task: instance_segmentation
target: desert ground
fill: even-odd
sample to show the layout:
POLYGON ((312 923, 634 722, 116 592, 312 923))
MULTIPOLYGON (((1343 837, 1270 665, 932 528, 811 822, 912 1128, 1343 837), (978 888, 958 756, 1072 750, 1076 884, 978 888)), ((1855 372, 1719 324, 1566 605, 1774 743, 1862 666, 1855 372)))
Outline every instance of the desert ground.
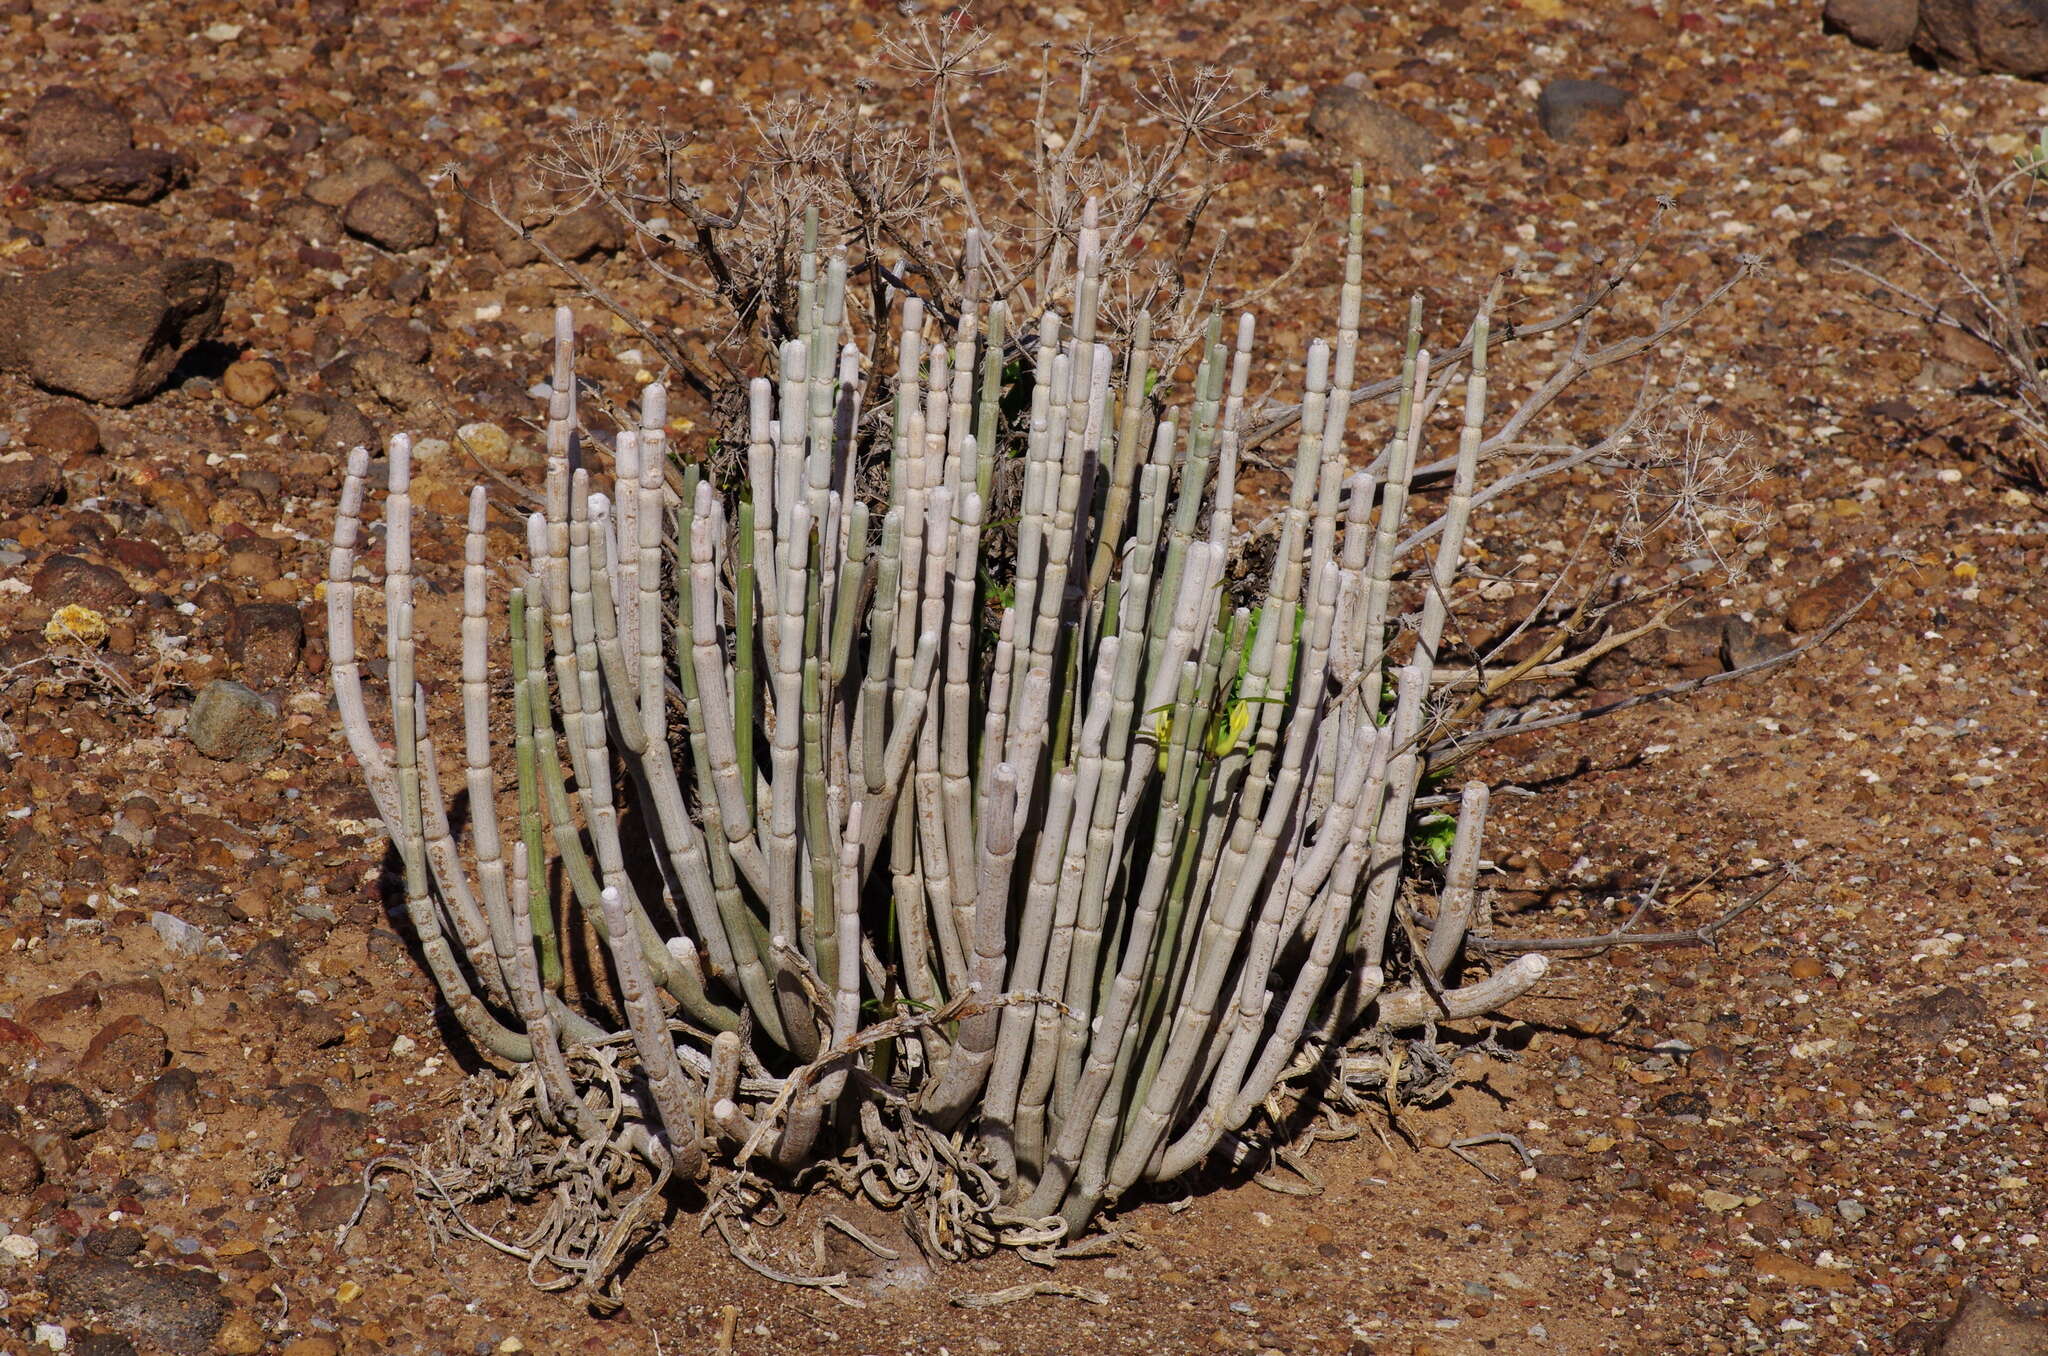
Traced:
MULTIPOLYGON (((1646 240, 1631 296, 1691 295, 1745 266, 1750 276, 1650 362, 1657 381, 1747 443, 1763 530, 1741 576, 1582 676, 1580 704, 1722 672, 1800 641, 1869 593, 1854 620, 1796 663, 1598 721, 1489 743, 1470 765, 1498 791, 1488 857, 1499 932, 1561 938, 1611 930, 1651 891, 1656 929, 1697 928, 1778 882, 1712 946, 1626 947, 1567 957, 1496 1026, 1506 1050, 1443 1101, 1360 1118, 1355 1139, 1318 1146, 1289 1194, 1216 1170, 1116 1213, 1117 1247, 1051 1277, 1080 1292, 979 1309, 952 1301, 1043 1277, 1016 1258, 892 1272, 856 1307, 754 1275, 683 1214, 624 1278, 625 1310, 602 1320, 472 1241, 436 1237, 395 1174, 343 1242, 365 1162, 429 1142, 478 1064, 437 1019, 434 988, 390 905, 384 834, 344 748, 329 696, 322 577, 346 448, 392 432, 496 425, 492 473, 531 487, 551 308, 572 304, 593 381, 629 391, 642 345, 542 260, 510 265, 456 193, 592 117, 688 131, 705 174, 748 144, 750 110, 795 95, 897 98, 913 83, 877 46, 904 18, 885 4, 554 4, 0 0, 0 412, 0 1348, 10 1352, 567 1353, 1464 1353, 2041 1351, 2048 1294, 2047 725, 2042 714, 2048 494, 2011 467, 2023 442, 1987 352, 1900 314, 1852 263, 1934 295, 1954 285, 1906 236, 1978 260, 1963 162, 2001 173, 2048 122, 2048 85, 1856 45, 1806 2, 980 5, 990 65, 959 115, 994 142, 1025 131, 1042 52, 1092 42, 1115 77, 1212 66, 1264 91, 1260 140, 1229 155, 1216 183, 1214 297, 1226 307, 1300 260, 1255 306, 1279 355, 1334 323, 1340 202, 1358 146, 1316 111, 1339 86, 1408 120, 1367 166, 1366 366, 1388 371, 1410 294, 1458 325, 1515 249, 1560 303, 1646 240), (183 259, 180 287, 220 293, 218 321, 167 373, 100 372, 90 399, 39 385, 34 279, 78 263, 137 277, 183 259), (225 677, 272 699, 249 745, 199 750, 192 697, 225 677), (1581 134, 1538 117, 1540 91, 1561 78, 1614 85, 1626 104, 1581 134), (46 631, 68 603, 110 622, 92 663, 57 664, 46 631), (1477 1149, 1483 1171, 1436 1145, 1499 1131, 1532 1150, 1477 1149), (402 193, 358 197, 376 160, 400 167, 402 193), (1981 1325, 1943 1328, 1962 1305, 1989 1300, 1981 1325)), ((464 466, 423 488, 424 670, 451 691, 464 466)), ((1495 555, 1554 549, 1614 507, 1597 483, 1543 486, 1488 513, 1476 531, 1495 555)), ((586 266, 694 353, 719 342, 719 323, 600 240, 586 266)), ((2027 255, 2039 211, 2010 213, 2026 303, 2048 304, 2048 246, 2027 255)), ((1602 387, 1569 414, 1593 429, 1628 393, 1602 387)))

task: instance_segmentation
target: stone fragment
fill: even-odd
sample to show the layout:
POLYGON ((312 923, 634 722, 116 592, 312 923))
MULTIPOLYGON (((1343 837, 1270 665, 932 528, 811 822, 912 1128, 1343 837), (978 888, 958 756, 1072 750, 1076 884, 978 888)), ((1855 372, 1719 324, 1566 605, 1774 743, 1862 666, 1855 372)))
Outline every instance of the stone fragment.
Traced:
POLYGON ((353 373, 359 388, 366 388, 395 409, 408 413, 444 404, 444 389, 423 367, 406 361, 396 354, 382 349, 371 349, 354 356, 353 373))
POLYGON ((1858 562, 1800 593, 1789 605, 1786 616, 1786 627, 1795 632, 1811 632, 1822 628, 1868 591, 1871 580, 1868 564, 1858 562))
POLYGON ((298 609, 286 603, 251 603, 237 607, 231 616, 228 631, 228 648, 245 681, 253 687, 266 688, 284 682, 297 670, 305 641, 304 620, 298 609))
POLYGON ((1944 1038, 1957 1026, 1984 1021, 1989 1015, 1989 1006, 1977 992, 1954 986, 1943 986, 1937 990, 1906 1000, 1888 1012, 1885 1017, 1897 1033, 1907 1038, 1930 1043, 1944 1038))
POLYGON ((31 174, 22 182, 30 191, 46 196, 81 202, 118 202, 139 205, 158 200, 184 179, 190 167, 188 159, 177 152, 158 149, 127 149, 109 157, 66 161, 31 174))
POLYGON ((95 1034, 79 1062, 78 1072, 96 1087, 110 1093, 125 1093, 155 1077, 165 1064, 168 1053, 168 1037, 163 1029, 134 1013, 115 1019, 95 1034))
POLYGON ((431 245, 438 236, 438 222, 432 201, 422 188, 416 191, 410 186, 388 180, 371 184, 351 198, 343 211, 342 224, 349 232, 389 250, 401 253, 431 245))
POLYGON ((496 216, 486 204, 495 205, 506 218, 526 229, 557 254, 572 261, 620 249, 624 243, 622 228, 609 210, 594 201, 565 214, 533 173, 528 148, 516 148, 483 167, 474 180, 471 198, 464 199, 458 223, 465 248, 473 253, 492 253, 507 267, 521 267, 542 257, 539 247, 496 216))
POLYGON ((254 408, 262 405, 274 397, 282 387, 275 364, 266 360, 254 358, 243 358, 228 367, 222 377, 222 391, 230 401, 247 408, 254 408))
POLYGON ((431 333, 426 325, 415 319, 387 315, 374 317, 363 324, 360 331, 361 347, 368 349, 385 349, 395 354, 407 363, 418 364, 426 362, 431 350, 431 333))
POLYGON ((130 120, 116 104, 96 92, 65 86, 54 86, 37 98, 27 114, 23 152, 28 164, 46 166, 68 161, 106 158, 120 154, 133 146, 130 120))
POLYGON ((25 1195, 34 1190, 43 1180, 41 1165, 35 1153, 24 1141, 12 1134, 0 1133, 0 1197, 25 1195))
POLYGON ((316 438, 316 451, 324 456, 342 458, 359 445, 377 453, 382 451, 382 439, 378 427, 350 400, 335 400, 316 438))
POLYGON ((1545 84, 1537 100, 1538 123, 1552 140, 1570 144, 1613 147, 1624 144, 1630 136, 1629 94, 1616 86, 1599 81, 1560 79, 1545 84))
POLYGON ((194 701, 185 726, 186 735, 202 755, 222 761, 259 762, 273 756, 281 745, 282 723, 277 704, 241 683, 218 679, 208 684, 194 701))
MULTIPOLYGON (((417 177, 403 166, 385 156, 366 155, 346 165, 334 174, 315 181, 307 187, 306 196, 315 203, 334 209, 342 209, 361 192, 377 183, 418 184, 417 177)), ((425 191, 422 185, 419 191, 423 196, 425 191)))
POLYGON ((108 405, 132 405, 155 392, 186 352, 217 333, 232 271, 227 264, 211 259, 181 259, 149 264, 138 262, 73 264, 23 278, 0 280, 0 369, 23 372, 38 385, 108 405))
POLYGON ((1364 92, 1343 84, 1333 84, 1318 90, 1307 121, 1307 130, 1329 142, 1344 159, 1364 161, 1385 170, 1411 176, 1441 155, 1444 147, 1436 137, 1414 120, 1375 101, 1364 92))
POLYGON ((0 510, 15 511, 34 509, 53 502, 62 494, 64 486, 63 476, 56 464, 47 457, 32 455, 0 461, 0 510))
POLYGON ((105 1126, 105 1113, 97 1101, 75 1084, 60 1080, 46 1079, 31 1084, 22 1107, 32 1120, 55 1134, 72 1139, 80 1138, 97 1132, 105 1126))
POLYGON ((287 1152, 294 1157, 302 1157, 312 1164, 324 1166, 341 1162, 353 1151, 360 1150, 369 1130, 369 1118, 365 1113, 351 1109, 329 1106, 319 1106, 306 1111, 295 1120, 288 1134, 287 1152))
POLYGON ((1943 68, 1966 72, 1984 72, 2029 77, 2048 75, 2048 4, 2040 0, 1919 0, 1914 46, 1932 56, 1943 68))
POLYGON ((380 1190, 371 1191, 366 1203, 359 1182, 353 1180, 321 1187, 314 1191, 299 1208, 299 1223, 309 1231, 323 1233, 338 1229, 354 1218, 360 1205, 362 1210, 359 1227, 377 1230, 390 1223, 394 1212, 387 1196, 380 1190))
POLYGON ((1920 0, 1826 0, 1823 17, 1829 26, 1844 33, 1858 45, 1886 52, 1904 52, 1911 46, 1919 20, 1920 0))
POLYGON ((25 435, 28 445, 64 455, 89 454, 98 450, 101 444, 100 431, 95 421, 77 405, 66 402, 46 405, 32 417, 25 435))
POLYGON ((191 1069, 171 1068, 157 1078, 145 1095, 153 1124, 157 1129, 177 1133, 186 1129, 197 1116, 199 1105, 198 1077, 191 1069))
POLYGON ((53 1260, 43 1280, 57 1313, 78 1319, 95 1318, 113 1326, 130 1339, 160 1347, 178 1356, 199 1356, 210 1348, 230 1309, 218 1278, 204 1271, 161 1265, 134 1265, 122 1259, 66 1256, 53 1260))
POLYGON ((57 555, 48 559, 37 572, 31 583, 32 595, 52 610, 75 604, 102 614, 130 607, 135 599, 134 591, 120 574, 107 566, 72 555, 57 555))

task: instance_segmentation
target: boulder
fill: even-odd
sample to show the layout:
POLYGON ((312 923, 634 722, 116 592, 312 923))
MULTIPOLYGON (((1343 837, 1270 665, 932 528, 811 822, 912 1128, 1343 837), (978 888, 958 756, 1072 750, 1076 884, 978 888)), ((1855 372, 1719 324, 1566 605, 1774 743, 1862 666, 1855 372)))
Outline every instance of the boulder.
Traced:
POLYGON ((1306 123, 1308 131, 1330 143, 1345 159, 1365 162, 1409 177, 1420 172, 1422 166, 1440 157, 1444 148, 1437 138, 1416 121, 1373 100, 1362 91, 1343 84, 1329 85, 1318 91, 1306 123))
POLYGON ((233 270, 214 259, 187 258, 150 263, 135 260, 67 265, 26 277, 0 281, 0 369, 22 372, 42 388, 73 394, 98 404, 126 406, 153 395, 187 352, 217 333, 233 270))
POLYGON ((2048 76, 2048 0, 1918 0, 1918 27, 1912 45, 1929 54, 1945 68, 1963 71, 1999 73, 2027 77, 2048 76))

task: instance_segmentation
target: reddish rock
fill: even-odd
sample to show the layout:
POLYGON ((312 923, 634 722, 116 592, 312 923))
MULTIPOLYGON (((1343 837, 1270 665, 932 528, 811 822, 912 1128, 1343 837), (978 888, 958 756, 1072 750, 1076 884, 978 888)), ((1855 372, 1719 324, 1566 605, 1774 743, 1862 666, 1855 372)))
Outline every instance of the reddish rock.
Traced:
POLYGON ((217 333, 233 270, 216 259, 182 259, 153 264, 105 263, 69 265, 20 279, 0 281, 0 368, 23 372, 41 387, 77 395, 101 405, 131 405, 154 393, 186 352, 217 333))
POLYGON ((79 1063, 78 1072, 102 1091, 126 1092, 156 1077, 168 1057, 168 1039, 163 1029, 139 1016, 131 1014, 119 1018, 105 1026, 93 1037, 79 1063))
POLYGON ((31 588, 36 599, 53 609, 73 603, 104 613, 125 608, 133 604, 136 594, 121 575, 109 567, 73 555, 57 555, 46 561, 33 578, 31 588))
POLYGON ((353 1152, 359 1153, 369 1132, 370 1120, 365 1113, 351 1109, 329 1106, 319 1106, 306 1111, 295 1120, 288 1134, 287 1152, 294 1157, 303 1158, 315 1166, 341 1163, 353 1152))
POLYGON ((95 421, 78 406, 67 403, 46 405, 33 416, 26 431, 25 439, 29 446, 67 455, 89 454, 98 450, 101 442, 100 431, 95 421))
POLYGON ((1786 616, 1787 628, 1796 632, 1811 632, 1821 629, 1870 590, 1871 577, 1868 565, 1859 563, 1845 568, 1830 578, 1800 593, 1789 605, 1786 616))

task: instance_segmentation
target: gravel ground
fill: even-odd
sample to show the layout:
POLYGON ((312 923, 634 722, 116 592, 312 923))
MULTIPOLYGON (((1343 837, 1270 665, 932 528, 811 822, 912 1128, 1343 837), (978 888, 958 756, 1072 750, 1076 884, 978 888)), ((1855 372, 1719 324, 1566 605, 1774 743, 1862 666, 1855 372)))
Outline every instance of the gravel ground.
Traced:
MULTIPOLYGON (((1771 525, 1750 572, 1683 625, 1587 673, 1585 699, 1705 674, 1798 637, 1873 587, 1872 605, 1828 646, 1789 668, 1592 724, 1490 745, 1476 773, 1540 793, 1494 800, 1499 931, 1560 936, 1606 931, 1657 886, 1656 928, 1696 928, 1799 868, 1713 948, 1621 949, 1565 961, 1498 1033, 1510 1048, 1440 1107, 1404 1109, 1313 1155, 1320 1195, 1285 1195, 1217 1176, 1119 1215, 1129 1247, 1064 1266, 1057 1280, 1106 1294, 964 1310, 947 1299, 1039 1278, 1021 1261, 980 1263, 889 1290, 859 1310, 759 1279, 683 1225, 628 1275, 626 1313, 605 1322, 527 1286, 519 1264, 430 1236, 409 1203, 373 1199, 365 1228, 338 1242, 366 1158, 431 1138, 466 1074, 433 1017, 431 986, 385 911, 382 838, 328 708, 320 579, 343 447, 375 431, 497 425, 515 436, 478 445, 504 475, 529 482, 540 339, 562 287, 545 265, 505 266, 438 174, 474 175, 576 117, 670 122, 715 147, 767 98, 904 80, 875 57, 887 7, 401 4, 0 3, 0 270, 25 287, 74 266, 149 277, 164 323, 83 375, 91 402, 37 388, 50 347, 21 291, 0 295, 0 715, 13 742, 0 783, 0 1348, 10 1351, 565 1352, 1752 1352, 2025 1351, 1939 1330, 1970 1293, 2035 1313, 2048 1301, 2048 1119, 2043 668, 2044 497, 1995 469, 2012 431, 1970 391, 1984 358, 1877 307, 1841 257, 1941 285, 1891 228, 1960 241, 1959 177, 1937 126, 2001 165, 2048 115, 2043 85, 1947 73, 1822 32, 1817 4, 1726 3, 1667 13, 1602 4, 987 6, 976 15, 1009 62, 962 115, 1015 140, 1040 40, 1115 39, 1110 64, 1208 63, 1270 87, 1271 141, 1230 163, 1213 210, 1229 231, 1215 286, 1227 305, 1333 226, 1323 206, 1351 156, 1307 123, 1344 85, 1407 117, 1425 162, 1374 170, 1368 352, 1383 363, 1408 293, 1462 318, 1512 245, 1532 253, 1562 300, 1648 230, 1658 193, 1673 200, 1640 278, 1650 293, 1716 278, 1751 253, 1764 267, 1659 360, 1659 372, 1752 442, 1771 525), (1539 125, 1536 91, 1559 77, 1606 81, 1632 96, 1565 141, 1539 125), (37 663, 67 602, 110 620, 102 668, 61 681, 37 663), (1516 1134, 1536 1157, 1479 1149, 1492 1178, 1432 1144, 1491 1131, 1516 1134), (167 377, 149 368, 212 309, 218 326, 167 377), (237 706, 190 701, 217 678, 258 693, 237 706), (157 258, 218 260, 233 272, 150 273, 157 258)), ((1525 495, 1478 525, 1488 551, 1550 557, 1613 502, 1597 483, 1525 495)), ((1293 352, 1334 313, 1335 256, 1317 250, 1264 308, 1270 354, 1293 352)), ((441 521, 421 541, 423 673, 448 673, 460 542, 441 521)), ((630 390, 638 341, 575 301, 598 383, 630 390)), ((637 303, 659 305, 627 256, 591 265, 637 303)), ((458 507, 469 467, 424 475, 428 509, 458 507)), ((687 344, 716 337, 706 315, 660 307, 687 344)))

